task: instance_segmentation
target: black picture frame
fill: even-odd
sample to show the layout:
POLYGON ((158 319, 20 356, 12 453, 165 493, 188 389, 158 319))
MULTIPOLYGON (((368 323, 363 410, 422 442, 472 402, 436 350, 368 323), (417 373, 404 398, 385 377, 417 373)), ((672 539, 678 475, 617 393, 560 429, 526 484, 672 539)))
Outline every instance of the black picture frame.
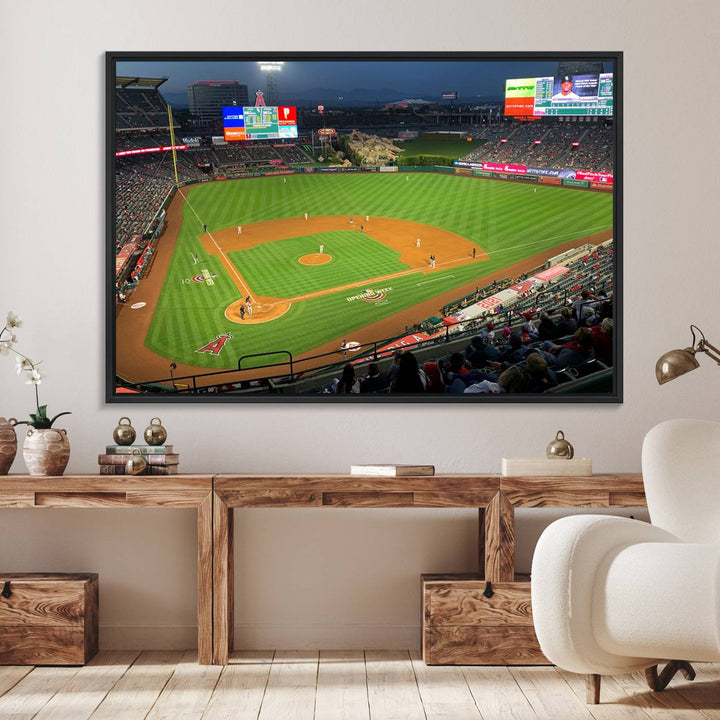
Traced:
MULTIPOLYGON (((619 51, 603 52, 419 52, 415 53, 387 52, 347 53, 340 52, 264 53, 234 52, 106 52, 106 231, 107 253, 105 292, 106 312, 106 366, 105 399, 111 403, 179 402, 184 403, 266 402, 359 403, 428 402, 486 404, 527 403, 621 403, 623 398, 622 363, 623 149, 623 53, 619 51), (528 190, 522 203, 528 203, 542 195, 557 198, 561 192, 568 198, 610 197, 599 210, 578 211, 578 216, 588 216, 588 233, 572 238, 572 242, 588 237, 596 211, 602 230, 589 244, 580 242, 580 246, 595 247, 586 253, 584 268, 602 264, 597 273, 576 271, 582 252, 566 268, 558 258, 562 253, 550 253, 547 246, 542 253, 552 255, 559 264, 550 266, 548 277, 563 266, 562 280, 577 278, 577 283, 564 284, 562 293, 552 293, 557 275, 546 281, 537 280, 537 275, 545 276, 539 265, 523 281, 511 276, 506 284, 501 271, 508 267, 497 267, 490 273, 478 268, 477 281, 494 275, 493 285, 478 286, 476 293, 458 292, 472 284, 464 274, 457 282, 458 296, 456 304, 444 302, 454 288, 438 293, 438 305, 449 312, 441 317, 427 314, 420 306, 428 300, 406 307, 400 302, 394 319, 409 318, 412 322, 394 336, 373 337, 370 320, 336 336, 328 320, 329 340, 295 354, 275 342, 261 353, 265 359, 256 360, 257 352, 243 352, 231 347, 234 335, 228 330, 224 341, 217 331, 217 323, 209 322, 206 340, 211 352, 219 345, 221 353, 230 348, 231 367, 226 359, 223 367, 186 371, 193 364, 162 347, 170 347, 174 329, 186 322, 190 327, 199 311, 209 316, 222 310, 217 302, 221 289, 208 302, 207 310, 197 304, 197 292, 185 307, 184 301, 160 303, 159 279, 167 283, 175 253, 185 252, 185 266, 192 260, 194 265, 202 252, 190 253, 189 247, 205 248, 201 235, 211 236, 225 231, 229 239, 241 217, 228 224, 228 215, 222 215, 216 228, 212 217, 187 220, 175 203, 191 204, 181 195, 197 186, 205 193, 201 201, 211 208, 213 188, 249 187, 260 178, 248 176, 263 172, 262 181, 275 180, 277 186, 270 191, 278 194, 281 179, 321 179, 326 184, 351 175, 359 181, 386 182, 391 173, 379 172, 380 168, 395 168, 392 180, 422 179, 426 175, 433 178, 473 178, 479 188, 502 187, 528 190), (186 86, 200 81, 215 84, 234 82, 242 86, 241 77, 227 78, 224 74, 229 63, 238 63, 242 69, 263 62, 286 63, 281 79, 286 77, 285 68, 318 68, 318 76, 333 77, 332 73, 319 73, 330 67, 355 71, 369 68, 366 80, 379 99, 363 103, 361 91, 352 99, 352 86, 340 84, 340 97, 336 88, 313 90, 296 85, 283 88, 292 99, 279 107, 297 107, 298 138, 295 147, 307 145, 314 151, 316 138, 320 147, 335 154, 338 150, 332 141, 321 144, 317 129, 332 129, 341 138, 360 126, 370 134, 374 123, 381 127, 380 132, 396 137, 401 133, 411 138, 417 130, 431 136, 461 132, 471 146, 480 141, 478 161, 461 156, 454 160, 450 173, 436 165, 406 166, 390 162, 386 165, 351 166, 351 171, 329 170, 330 165, 315 165, 317 170, 309 171, 310 163, 293 164, 292 140, 276 139, 276 146, 271 153, 272 142, 250 140, 241 145, 220 141, 222 129, 218 121, 201 117, 200 101, 196 101, 195 116, 183 108, 173 75, 166 72, 167 68, 183 72, 193 64, 198 68, 221 68, 216 77, 200 76, 182 80, 186 86), (492 303, 512 291, 523 300, 552 296, 547 303, 532 303, 533 317, 536 324, 541 310, 558 310, 569 305, 581 291, 592 289, 585 302, 612 322, 612 341, 603 345, 595 340, 597 350, 590 352, 586 362, 568 370, 552 366, 552 353, 544 355, 558 382, 557 386, 543 391, 529 376, 525 361, 511 355, 501 356, 502 366, 484 374, 488 382, 482 387, 497 390, 497 376, 511 364, 522 368, 522 387, 533 389, 521 391, 463 393, 437 389, 433 392, 414 392, 406 386, 395 391, 336 393, 334 389, 345 365, 352 363, 357 377, 364 375, 370 362, 378 364, 383 375, 391 363, 394 345, 416 356, 420 367, 426 362, 447 363, 452 353, 461 352, 489 321, 495 325, 496 345, 502 328, 507 327, 522 334, 522 316, 502 301, 497 314, 492 303), (504 78, 547 79, 550 92, 556 92, 556 76, 574 71, 585 76, 599 66, 603 74, 612 73, 612 116, 599 114, 546 116, 539 119, 517 118, 510 120, 501 112, 508 99, 501 96, 471 97, 465 75, 459 74, 469 65, 481 79, 484 71, 505 66, 518 72, 506 73, 504 78), (555 145, 562 145, 563 139, 585 138, 590 147, 584 156, 591 165, 583 171, 567 166, 574 157, 569 149, 561 150, 559 161, 546 167, 525 162, 531 151, 521 152, 520 143, 536 143, 532 138, 559 137, 555 145), (410 87, 432 87, 425 95, 437 94, 436 102, 421 98, 394 99, 384 88, 393 78, 394 67, 416 69, 429 79, 435 69, 439 78, 434 84, 409 83, 410 87), (167 106, 175 104, 178 112, 162 122, 158 99, 167 106), (458 69, 458 83, 464 88, 458 93, 445 72, 449 67, 458 69), (185 222, 197 222, 195 245, 186 244, 194 231, 182 230, 185 222), (474 311, 478 301, 490 309, 472 317, 461 311, 474 311), (180 154, 187 173, 183 181, 175 168, 180 154), (172 309, 177 315, 163 327, 153 317, 169 318, 172 309), (507 148, 518 152, 516 163, 512 152, 505 153, 499 142, 508 141, 507 148), (154 343, 148 340, 153 321, 158 325, 154 343), (210 174, 203 175, 202 158, 209 158, 210 174), (137 292, 147 287, 152 275, 155 288, 152 292, 137 292), (427 339, 412 345, 406 345, 409 336, 427 339), (381 62, 389 70, 384 76, 376 74, 381 62), (128 285, 125 280, 138 268, 137 279, 128 285), (140 368, 134 376, 127 367, 134 364, 140 368), (165 194, 155 189, 164 183, 169 189, 165 194), (558 69, 549 76, 546 68, 554 64, 558 69), (542 69, 532 75, 526 70, 535 66, 542 69), (193 162, 198 176, 192 180, 193 162), (523 299, 521 290, 527 286, 529 290, 523 299), (163 144, 169 131, 170 146, 163 144), (411 318, 414 306, 421 311, 411 318), (172 88, 173 102, 166 98, 172 88), (602 291, 592 285, 594 277, 602 291), (138 72, 142 67, 148 67, 148 73, 138 72), (243 150, 250 145, 261 150, 243 150), (593 159, 593 150, 603 154, 593 159), (269 156, 274 153, 280 158, 279 162, 269 156), (144 366, 142 357, 152 358, 144 366), (321 103, 324 91, 329 100, 321 103), (613 223, 610 228, 606 224, 609 217, 613 223), (302 91, 306 93, 307 100, 302 101, 302 91), (456 324, 448 323, 455 316, 456 324), (486 146, 491 148, 482 156, 486 146)), ((342 252, 351 247, 348 232, 372 235, 372 220, 364 224, 360 206, 339 213, 336 205, 329 203, 333 217, 353 215, 357 223, 345 228, 323 226, 303 237, 302 243, 327 237, 344 243, 342 252)), ((226 263, 212 266, 219 272, 198 267, 198 275, 181 279, 193 291, 212 286, 214 276, 221 285, 223 270, 230 273, 235 262, 227 259, 229 254, 248 250, 261 244, 235 247, 228 238, 227 253, 211 238, 226 263)), ((356 295, 357 304, 387 301, 391 287, 382 287, 364 275, 356 279, 359 287, 345 298, 349 302, 356 295)), ((409 223, 407 228, 385 228, 386 237, 404 236, 406 244, 411 245, 410 236, 418 233, 419 220, 426 220, 421 226, 436 227, 425 218, 414 218, 409 211, 402 211, 395 220, 409 223)), ((238 281, 235 311, 227 304, 224 316, 241 337, 246 330, 244 310, 242 319, 227 313, 239 313, 245 289, 251 287, 238 281)), ((566 217, 544 209, 538 213, 537 227, 558 226, 566 217)), ((488 191, 490 199, 479 198, 476 210, 490 218, 500 202, 491 200, 499 193, 488 191)), ((295 200, 287 205, 297 223, 287 236, 277 235, 277 239, 295 238, 303 222, 295 200)), ((449 230, 440 225, 440 231, 447 231, 477 246, 478 251, 485 252, 476 237, 465 237, 452 226, 449 230)), ((246 222, 246 237, 264 222, 262 212, 246 222)), ((446 375, 439 369, 447 387, 453 380, 474 384, 458 373, 446 375)), ((383 220, 383 202, 368 208, 368 216, 383 220)), ((278 312, 275 302, 258 303, 259 312, 278 312)), ((455 280, 445 280, 449 273, 447 267, 436 276, 444 289, 455 280)), ((286 302, 299 308, 306 298, 301 292, 286 302)), ((284 320, 285 326, 302 335, 307 325, 295 326, 284 320)), ((483 374, 476 368, 471 368, 475 382, 482 386, 483 374)), ((425 275, 426 268, 419 267, 417 258, 409 269, 425 275)), ((292 321, 307 324, 308 316, 307 311, 292 321)), ((190 340, 190 353, 201 349, 191 347, 206 341, 190 340)), ((265 95, 271 100, 274 89, 269 82, 265 95)), ((264 295, 251 289, 251 302, 264 295)), ((427 382, 434 387, 434 368, 427 366, 432 372, 427 382)), ((509 386, 508 376, 518 374, 511 370, 501 384, 509 386)), ((550 158, 555 147, 548 140, 548 154, 550 158)), ((497 249, 487 255, 489 260, 499 256, 497 249)), ((192 274, 178 266, 171 272, 192 274)), ((391 191, 408 194, 403 187, 395 187, 391 191)), ((529 346, 539 350, 537 343, 530 337, 529 346)), ((347 159, 350 155, 347 145, 341 145, 347 159)), ((383 269, 376 277, 383 278, 390 274, 383 269)), ((388 199, 387 184, 380 195, 388 199)), ((351 262, 352 253, 348 251, 344 262, 351 262)), ((485 224, 488 238, 492 219, 485 224)), ((323 325, 325 317, 317 317, 318 325, 323 325)), ((468 260, 476 261, 475 248, 468 260)), ((458 272, 469 272, 465 263, 458 272)), ((317 154, 304 154, 317 161, 317 154)), ((263 318, 256 313, 255 325, 263 318)), ((342 282, 334 290, 351 284, 342 282)), ((323 297, 332 295, 326 287, 323 297)), ((268 292, 271 301, 278 297, 268 292)), ((243 132, 252 132, 249 124, 243 132)), ((478 90, 485 85, 478 80, 478 90)), ((483 225, 478 219, 474 227, 483 225)))

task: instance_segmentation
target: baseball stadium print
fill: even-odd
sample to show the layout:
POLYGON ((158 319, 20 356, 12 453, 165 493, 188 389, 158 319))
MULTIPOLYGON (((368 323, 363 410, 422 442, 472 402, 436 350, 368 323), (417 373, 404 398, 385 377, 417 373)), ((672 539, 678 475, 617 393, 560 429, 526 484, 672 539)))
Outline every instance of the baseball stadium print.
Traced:
POLYGON ((622 140, 622 53, 617 53, 163 53, 107 52, 107 397, 108 401, 253 402, 621 402, 622 140))

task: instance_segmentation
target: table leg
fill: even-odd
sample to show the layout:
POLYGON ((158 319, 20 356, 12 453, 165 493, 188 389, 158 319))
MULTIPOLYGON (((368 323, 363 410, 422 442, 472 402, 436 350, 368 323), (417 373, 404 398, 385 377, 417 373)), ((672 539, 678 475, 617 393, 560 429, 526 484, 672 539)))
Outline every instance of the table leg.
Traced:
POLYGON ((229 659, 229 654, 233 647, 234 617, 234 567, 233 546, 234 512, 217 493, 213 493, 213 604, 213 664, 226 665, 229 659))
POLYGON ((212 558, 212 520, 213 502, 212 493, 208 493, 208 495, 198 507, 198 663, 202 665, 210 665, 213 661, 212 655, 213 641, 213 614, 212 599, 213 595, 212 558))
POLYGON ((514 578, 514 560, 515 548, 514 525, 514 508, 507 498, 499 491, 484 510, 484 579, 494 582, 512 582, 514 578))

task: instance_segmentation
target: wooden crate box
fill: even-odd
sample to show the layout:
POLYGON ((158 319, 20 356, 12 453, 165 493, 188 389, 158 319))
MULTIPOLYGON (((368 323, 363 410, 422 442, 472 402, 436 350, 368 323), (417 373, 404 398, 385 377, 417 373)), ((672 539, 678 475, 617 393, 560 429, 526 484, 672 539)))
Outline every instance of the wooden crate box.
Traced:
POLYGON ((10 573, 0 576, 0 665, 84 665, 98 652, 98 574, 10 573))
POLYGON ((430 665, 509 665, 550 664, 541 651, 534 631, 530 599, 530 584, 528 576, 516 576, 516 582, 491 583, 492 597, 485 596, 487 582, 476 574, 452 574, 434 575, 424 574, 422 578, 423 610, 423 660, 430 665))

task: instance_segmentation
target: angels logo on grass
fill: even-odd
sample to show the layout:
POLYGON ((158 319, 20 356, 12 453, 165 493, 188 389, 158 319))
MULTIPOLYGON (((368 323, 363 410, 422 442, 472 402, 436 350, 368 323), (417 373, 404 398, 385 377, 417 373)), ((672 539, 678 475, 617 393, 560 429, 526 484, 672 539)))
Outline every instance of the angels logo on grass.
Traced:
POLYGON ((231 333, 228 332, 221 335, 218 335, 215 340, 196 350, 196 352, 203 353, 207 352, 213 355, 218 355, 225 345, 227 341, 233 337, 231 333))

